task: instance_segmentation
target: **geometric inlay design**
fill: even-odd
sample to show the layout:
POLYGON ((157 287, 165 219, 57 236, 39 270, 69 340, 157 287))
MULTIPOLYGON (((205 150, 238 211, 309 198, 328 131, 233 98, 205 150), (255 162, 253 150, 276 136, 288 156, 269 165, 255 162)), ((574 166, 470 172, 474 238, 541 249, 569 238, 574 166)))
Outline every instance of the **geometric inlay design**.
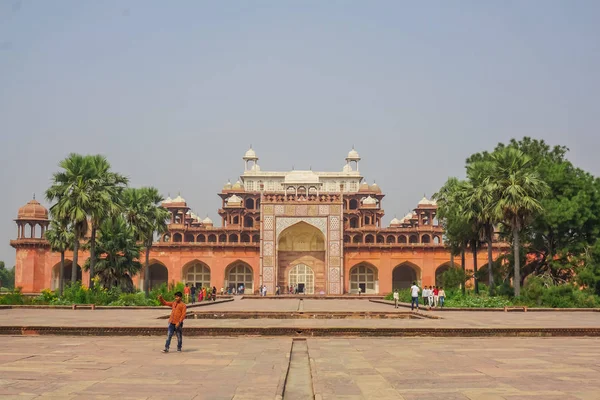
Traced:
POLYGON ((339 230, 340 226, 340 220, 339 216, 331 216, 329 217, 330 221, 330 230, 339 230))
POLYGON ((337 228, 336 230, 330 230, 329 234, 329 238, 331 241, 335 241, 340 239, 340 232, 337 228))
POLYGON ((318 214, 318 206, 313 204, 308 206, 308 216, 317 216, 318 214))
POLYGON ((285 211, 285 209, 284 205, 278 204, 279 205, 275 205, 275 215, 280 216, 278 215, 283 215, 285 211))
MULTIPOLYGON (((269 241, 270 242, 264 242, 263 245, 263 256, 273 256, 273 242, 269 241)), ((339 247, 338 249, 338 254, 339 252, 339 247)))
POLYGON ((329 257, 329 266, 332 267, 339 267, 340 265, 340 257, 338 256, 333 256, 329 257))
POLYGON ((338 267, 334 267, 336 268, 329 268, 329 281, 332 282, 339 282, 340 278, 340 268, 338 267))
POLYGON ((272 230, 273 228, 273 221, 274 217, 272 216, 264 216, 263 227, 264 230, 272 230))
POLYGON ((335 294, 333 295, 341 294, 340 287, 340 283, 338 282, 332 282, 330 283, 329 292, 331 294, 335 294))
POLYGON ((329 255, 332 256, 340 256, 340 246, 339 241, 334 241, 330 242, 330 248, 329 255))
POLYGON ((319 214, 322 215, 328 215, 330 210, 329 209, 330 206, 325 204, 326 205, 321 204, 323 205, 319 205, 319 214))
POLYGON ((264 267, 270 267, 274 266, 274 257, 272 256, 264 256, 263 259, 263 269, 264 271, 264 267))
POLYGON ((304 222, 314 226, 317 228, 327 237, 326 218, 314 217, 316 218, 308 217, 278 217, 276 221, 276 237, 278 238, 281 232, 285 229, 291 226, 296 223, 300 222, 304 222))
POLYGON ((332 215, 336 215, 341 213, 341 206, 339 205, 331 205, 330 208, 330 212, 332 215))
POLYGON ((308 205, 304 204, 305 205, 297 205, 296 208, 295 215, 298 216, 306 216, 308 213, 308 205))
POLYGON ((271 230, 266 230, 264 231, 263 232, 263 240, 266 241, 273 241, 274 237, 273 235, 273 231, 271 230))
POLYGON ((273 280, 273 270, 275 270, 271 267, 265 267, 267 268, 263 268, 263 280, 267 282, 272 282, 273 280))
POLYGON ((272 215, 274 211, 273 205, 264 205, 263 208, 263 213, 266 215, 272 215))
POLYGON ((286 204, 285 207, 285 215, 290 215, 288 216, 294 215, 295 211, 295 206, 293 205, 286 204))

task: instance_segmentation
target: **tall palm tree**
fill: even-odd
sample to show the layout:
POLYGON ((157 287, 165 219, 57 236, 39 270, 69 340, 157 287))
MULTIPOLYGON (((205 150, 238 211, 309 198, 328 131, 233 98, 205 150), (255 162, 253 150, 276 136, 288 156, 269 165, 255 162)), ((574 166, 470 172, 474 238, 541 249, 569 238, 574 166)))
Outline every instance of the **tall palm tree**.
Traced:
MULTIPOLYGON (((134 288, 132 278, 141 270, 141 264, 138 259, 140 254, 140 247, 136 240, 134 229, 126 223, 122 216, 105 219, 99 227, 98 250, 99 257, 97 263, 96 276, 99 280, 100 285, 108 289, 117 287, 126 292, 133 292, 134 288)), ((86 267, 90 267, 91 259, 87 263, 86 267)))
POLYGON ((467 174, 473 190, 468 198, 468 217, 473 220, 473 224, 481 239, 486 242, 488 262, 488 274, 489 294, 494 295, 493 256, 492 252, 494 229, 495 225, 499 222, 497 216, 492 212, 492 207, 495 202, 493 188, 488 179, 492 172, 493 164, 488 161, 478 161, 467 165, 467 174))
POLYGON ((90 277, 89 287, 91 287, 94 274, 96 259, 96 240, 97 230, 100 225, 105 219, 118 214, 122 211, 120 196, 128 181, 126 177, 120 174, 110 171, 111 165, 104 156, 100 155, 87 156, 87 161, 91 164, 90 171, 91 175, 88 178, 89 183, 90 205, 88 212, 91 224, 91 234, 89 243, 90 247, 89 277, 90 277))
POLYGON ((549 191, 549 187, 532 167, 531 163, 532 159, 519 150, 509 147, 498 150, 491 154, 491 161, 493 165, 492 172, 486 181, 492 186, 492 195, 495 201, 490 211, 496 216, 501 217, 503 223, 509 227, 512 232, 514 257, 514 295, 518 297, 520 293, 520 234, 534 214, 542 210, 539 199, 549 191))
POLYGON ((65 256, 66 251, 72 248, 74 236, 72 232, 69 230, 67 225, 53 219, 50 223, 50 229, 45 232, 45 236, 49 243, 52 250, 61 254, 61 260, 59 274, 59 292, 61 296, 63 294, 64 284, 63 280, 64 278, 65 256))
POLYGON ((87 178, 91 175, 91 163, 83 156, 78 154, 72 153, 58 164, 63 170, 53 174, 52 185, 46 190, 46 197, 49 202, 57 201, 50 209, 51 216, 60 223, 69 226, 73 233, 73 254, 72 275, 71 280, 73 284, 77 280, 78 254, 80 241, 87 231, 87 215, 91 205, 90 186, 90 182, 87 178))
POLYGON ((144 290, 148 295, 150 278, 149 261, 150 250, 154 242, 154 238, 156 234, 161 234, 167 230, 167 221, 169 217, 169 212, 160 205, 164 199, 157 189, 152 187, 145 187, 138 189, 126 189, 123 193, 123 200, 125 207, 125 219, 135 229, 138 241, 141 241, 145 250, 144 285, 144 290))
MULTIPOLYGON (((433 197, 438 203, 437 217, 442 223, 445 233, 445 243, 451 250, 454 255, 460 250, 463 276, 466 276, 465 255, 465 250, 470 242, 473 235, 470 222, 466 216, 465 208, 468 183, 464 181, 461 181, 454 177, 450 177, 447 181, 433 197)), ((462 282, 462 289, 463 295, 466 291, 465 282, 462 282)))

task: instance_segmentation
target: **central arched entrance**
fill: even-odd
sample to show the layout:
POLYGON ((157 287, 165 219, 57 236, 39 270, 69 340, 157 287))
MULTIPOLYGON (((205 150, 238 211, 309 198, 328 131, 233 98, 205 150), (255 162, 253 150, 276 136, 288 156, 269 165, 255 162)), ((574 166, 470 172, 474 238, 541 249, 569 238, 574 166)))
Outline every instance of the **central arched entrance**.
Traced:
POLYGON ((247 264, 243 262, 239 261, 229 265, 227 269, 225 287, 238 290, 242 285, 244 289, 244 293, 252 294, 254 290, 253 281, 253 271, 251 267, 247 264))
POLYGON ((315 278, 314 271, 308 266, 304 264, 299 264, 290 269, 289 274, 289 284, 296 289, 298 293, 310 294, 314 294, 315 284, 315 278))
POLYGON ((278 238, 277 249, 277 283, 282 293, 289 293, 291 286, 293 291, 296 285, 304 284, 304 294, 326 292, 325 256, 325 235, 316 227, 303 221, 300 221, 282 231, 278 238))
POLYGON ((163 283, 164 284, 168 285, 168 269, 163 264, 157 262, 151 263, 148 268, 149 278, 149 290, 160 287, 163 283))
MULTIPOLYGON (((72 267, 73 265, 71 260, 65 260, 63 274, 63 287, 71 283, 72 271, 72 267)), ((55 290, 59 289, 59 285, 60 269, 61 265, 59 261, 52 269, 51 290, 55 290)), ((77 276, 76 280, 80 282, 82 281, 82 271, 80 266, 78 264, 77 269, 77 276)))

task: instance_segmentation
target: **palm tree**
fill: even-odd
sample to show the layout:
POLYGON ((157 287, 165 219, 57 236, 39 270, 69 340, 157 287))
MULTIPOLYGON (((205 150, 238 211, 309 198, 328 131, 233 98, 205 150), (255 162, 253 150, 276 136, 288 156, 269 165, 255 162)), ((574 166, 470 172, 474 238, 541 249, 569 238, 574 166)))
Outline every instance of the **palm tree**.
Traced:
POLYGON ((84 156, 73 153, 63 160, 58 165, 64 170, 54 173, 52 185, 46 190, 46 199, 51 202, 56 201, 56 203, 49 209, 53 219, 66 226, 70 227, 73 233, 73 254, 72 275, 71 280, 73 284, 77 279, 78 255, 80 241, 87 231, 87 217, 90 207, 91 199, 89 187, 91 182, 87 179, 91 174, 90 172, 91 164, 84 156))
MULTIPOLYGON (((139 261, 140 247, 136 240, 135 230, 127 224, 122 216, 117 216, 103 221, 99 228, 99 237, 97 243, 97 248, 99 257, 96 264, 96 276, 99 280, 100 285, 106 288, 110 288, 117 287, 126 292, 134 292, 132 277, 140 271, 141 265, 139 261)), ((89 268, 91 261, 90 259, 85 267, 89 268)))
POLYGON ((90 171, 92 175, 88 177, 89 184, 90 206, 88 212, 91 224, 91 234, 89 242, 90 248, 89 276, 90 278, 89 287, 91 287, 94 274, 96 259, 96 240, 97 230, 101 223, 108 217, 115 216, 122 211, 120 196, 124 188, 128 184, 128 180, 125 176, 110 171, 110 164, 104 156, 101 155, 87 156, 87 160, 91 165, 90 171))
MULTIPOLYGON (((446 245, 451 249, 452 255, 460 251, 463 276, 466 276, 465 261, 465 249, 470 242, 473 235, 471 226, 464 207, 466 203, 466 196, 468 192, 468 183, 451 176, 447 181, 433 197, 438 203, 437 217, 441 221, 444 228, 446 245)), ((465 282, 463 282, 462 287, 463 295, 466 291, 465 282)))
POLYGON ((489 295, 494 295, 493 256, 492 251, 494 228, 498 222, 498 218, 492 211, 492 207, 495 201, 493 194, 493 188, 488 179, 492 172, 493 163, 486 161, 477 161, 467 165, 467 174, 473 190, 467 200, 469 212, 468 216, 472 221, 476 231, 481 239, 485 241, 487 246, 489 295))
POLYGON ((501 217, 503 223, 511 229, 513 240, 514 262, 514 294, 517 298, 520 294, 520 234, 534 214, 542 210, 539 199, 549 191, 549 187, 532 167, 531 163, 532 159, 521 151, 514 148, 503 148, 491 154, 492 170, 490 175, 486 180, 491 187, 492 195, 494 202, 490 209, 491 215, 501 217))
POLYGON ((72 248, 73 242, 73 233, 68 228, 68 226, 53 219, 50 223, 50 229, 44 233, 46 238, 50 244, 52 251, 60 252, 61 256, 61 261, 59 273, 59 292, 61 296, 63 294, 64 284, 63 280, 64 278, 65 256, 66 251, 72 248))
POLYGON ((155 187, 144 187, 139 189, 126 189, 123 193, 123 200, 125 207, 125 220, 135 229, 137 240, 141 241, 145 250, 144 285, 144 290, 148 295, 150 278, 149 261, 150 250, 153 244, 155 235, 163 233, 167 230, 167 220, 170 215, 168 211, 160 206, 164 199, 155 187))

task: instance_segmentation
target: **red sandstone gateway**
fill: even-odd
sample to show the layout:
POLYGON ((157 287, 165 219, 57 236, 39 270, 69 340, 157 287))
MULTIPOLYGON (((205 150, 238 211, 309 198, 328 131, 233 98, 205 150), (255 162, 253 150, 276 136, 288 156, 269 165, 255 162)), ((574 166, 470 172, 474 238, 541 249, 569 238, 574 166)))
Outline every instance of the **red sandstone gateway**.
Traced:
MULTIPOLYGON (((169 229, 151 249, 148 272, 151 287, 166 283, 184 282, 199 287, 244 288, 246 294, 257 293, 259 286, 265 285, 271 295, 279 285, 285 295, 291 286, 307 294, 334 294, 353 293, 386 294, 397 288, 408 288, 414 280, 428 286, 437 284, 436 278, 449 267, 450 254, 443 244, 443 231, 436 219, 437 203, 424 197, 414 210, 400 219, 394 218, 388 227, 382 227, 384 195, 377 184, 367 185, 359 171, 359 154, 352 148, 341 172, 290 171, 286 172, 261 171, 255 151, 251 148, 244 154, 245 170, 235 184, 227 183, 219 195, 223 203, 218 212, 222 219, 221 227, 214 226, 211 218, 202 219, 192 212, 183 197, 167 198, 162 204, 171 214, 169 229)), ((24 293, 36 293, 46 288, 58 289, 60 254, 52 252, 43 235, 49 224, 48 212, 39 202, 32 200, 19 210, 17 219, 18 237, 10 243, 16 250, 15 284, 22 287, 24 293)), ((66 262, 64 281, 71 281, 70 261, 66 262)), ((81 251, 79 258, 83 264, 90 254, 81 251)), ((483 251, 478 262, 482 265, 488 260, 483 251)), ((135 277, 136 285, 143 285, 143 275, 135 277)), ((83 281, 87 282, 87 273, 83 272, 83 281)), ((500 249, 494 247, 494 258, 500 249)))

